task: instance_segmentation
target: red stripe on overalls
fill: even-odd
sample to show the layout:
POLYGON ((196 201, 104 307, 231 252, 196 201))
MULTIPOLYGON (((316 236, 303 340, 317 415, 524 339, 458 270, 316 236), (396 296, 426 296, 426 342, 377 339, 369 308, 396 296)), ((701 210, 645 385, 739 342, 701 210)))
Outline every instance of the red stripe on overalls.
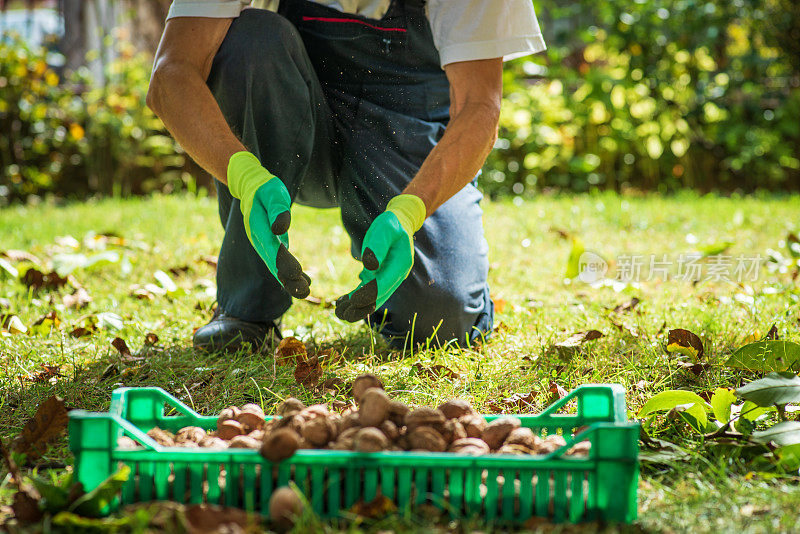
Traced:
POLYGON ((407 30, 403 28, 384 28, 356 19, 342 18, 316 17, 305 16, 301 17, 303 21, 337 22, 342 23, 354 23, 361 24, 380 31, 386 31, 407 32, 407 30))

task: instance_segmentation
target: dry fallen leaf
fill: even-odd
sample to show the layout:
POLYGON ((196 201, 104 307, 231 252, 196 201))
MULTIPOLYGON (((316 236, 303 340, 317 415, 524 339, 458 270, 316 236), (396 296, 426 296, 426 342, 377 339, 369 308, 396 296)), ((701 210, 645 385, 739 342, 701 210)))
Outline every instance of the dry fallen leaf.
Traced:
POLYGON ((145 345, 150 345, 150 346, 154 345, 159 341, 159 337, 154 333, 151 332, 146 334, 145 339, 145 345))
POLYGON ((584 343, 604 336, 599 330, 588 330, 575 333, 563 341, 556 343, 556 347, 569 349, 578 347, 584 343))
POLYGON ((30 378, 33 382, 37 383, 41 383, 48 382, 54 379, 65 376, 60 372, 62 365, 53 365, 41 364, 40 367, 41 370, 30 378))
POLYGON ((698 336, 689 330, 681 329, 671 329, 668 333, 667 352, 675 352, 689 356, 695 360, 699 358, 704 354, 704 350, 702 342, 698 336))
POLYGON ((206 264, 215 269, 217 268, 218 264, 218 259, 216 256, 208 255, 202 255, 198 260, 198 261, 206 264))
POLYGON ((778 332, 776 324, 773 324, 763 339, 766 340, 778 340, 779 338, 778 332))
POLYGON ((317 384, 322 375, 322 368, 318 358, 315 356, 298 362, 294 371, 294 376, 298 383, 309 388, 317 384))
POLYGON ((111 343, 117 350, 123 362, 139 362, 144 360, 144 358, 140 356, 133 355, 128 347, 126 343, 122 338, 116 337, 111 343))
POLYGON ((499 298, 492 298, 493 303, 494 305, 494 309, 496 313, 503 313, 507 305, 507 301, 505 299, 501 298, 497 297, 499 298))
POLYGON ((489 403, 489 408, 496 413, 525 413, 531 411, 534 406, 534 401, 538 394, 532 391, 528 393, 517 393, 503 399, 498 402, 489 403))
POLYGON ((372 501, 366 502, 362 500, 357 502, 350 508, 349 512, 357 516, 370 519, 379 519, 397 510, 397 507, 392 500, 385 496, 378 494, 372 501))
POLYGON ((634 296, 631 300, 626 303, 618 305, 612 310, 615 313, 627 313, 633 311, 636 306, 640 303, 640 299, 634 296))
POLYGON ((320 307, 324 308, 332 308, 334 305, 334 303, 325 299, 311 295, 309 295, 303 300, 311 304, 322 306, 320 307))
POLYGON ((91 335, 94 329, 84 328, 86 327, 79 326, 74 329, 70 332, 70 336, 77 338, 83 337, 91 335))
POLYGON ((256 516, 239 509, 230 507, 223 507, 207 504, 188 505, 183 512, 187 522, 187 533, 193 534, 228 533, 245 532, 247 528, 258 524, 259 520, 256 516))
POLYGON ((35 290, 48 289, 57 289, 64 286, 68 283, 68 278, 59 276, 55 271, 45 273, 35 268, 29 268, 22 277, 21 280, 26 286, 35 290))
POLYGON ((275 360, 278 365, 287 365, 298 364, 307 359, 307 351, 304 343, 293 337, 284 337, 279 343, 275 351, 275 360))
POLYGON ((448 379, 457 380, 461 378, 459 374, 445 366, 437 364, 429 367, 416 362, 412 367, 416 373, 431 379, 447 378, 448 379))
POLYGON ((551 403, 561 399, 565 397, 568 393, 566 390, 554 381, 551 381, 549 385, 550 399, 551 403))
POLYGON ((12 335, 17 334, 22 334, 26 333, 28 329, 16 315, 6 315, 2 317, 1 329, 3 333, 12 335))
POLYGON ((47 444, 67 429, 68 419, 67 411, 62 398, 52 396, 39 406, 33 417, 27 421, 21 432, 11 445, 12 452, 25 454, 28 461, 38 458, 46 450, 47 444))

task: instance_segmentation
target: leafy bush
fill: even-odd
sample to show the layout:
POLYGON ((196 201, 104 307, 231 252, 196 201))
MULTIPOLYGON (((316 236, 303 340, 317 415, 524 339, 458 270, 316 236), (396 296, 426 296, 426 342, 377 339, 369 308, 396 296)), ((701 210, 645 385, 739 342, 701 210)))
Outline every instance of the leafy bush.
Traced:
POLYGON ((83 196, 94 194, 138 194, 156 190, 170 190, 191 183, 191 177, 185 172, 186 158, 160 122, 144 104, 149 76, 149 59, 141 54, 135 55, 129 45, 119 44, 119 58, 107 65, 104 83, 96 83, 85 69, 64 81, 49 66, 45 49, 32 50, 19 40, 0 43, 0 165, 1 171, 0 201, 25 198, 32 194, 52 192, 62 195, 83 196))
POLYGON ((797 57, 798 41, 787 38, 800 32, 800 16, 789 0, 738 0, 734 2, 702 2, 691 0, 649 0, 604 2, 540 0, 537 12, 543 15, 542 27, 549 32, 547 56, 516 61, 505 72, 506 97, 498 146, 487 163, 485 187, 492 194, 546 187, 585 190, 594 187, 619 189, 625 187, 666 190, 688 187, 710 190, 796 189, 800 173, 800 72, 797 57))

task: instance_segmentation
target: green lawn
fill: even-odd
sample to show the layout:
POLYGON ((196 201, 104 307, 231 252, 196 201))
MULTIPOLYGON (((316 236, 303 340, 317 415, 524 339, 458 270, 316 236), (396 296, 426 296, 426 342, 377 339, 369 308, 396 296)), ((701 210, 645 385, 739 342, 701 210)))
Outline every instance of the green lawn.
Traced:
MULTIPOLYGON (((344 364, 327 369, 325 377, 348 380, 367 370, 378 374, 395 397, 411 403, 435 404, 446 398, 465 397, 484 412, 513 394, 534 392, 528 411, 535 412, 549 404, 551 381, 568 390, 588 382, 616 382, 626 386, 631 416, 652 395, 666 389, 688 389, 699 393, 740 385, 756 376, 721 366, 731 351, 776 325, 781 338, 800 342, 800 293, 790 271, 772 273, 763 265, 754 281, 727 282, 712 275, 723 259, 766 257, 768 249, 783 251, 787 233, 800 230, 800 196, 722 198, 685 193, 675 197, 598 195, 590 196, 542 196, 518 204, 510 201, 486 203, 485 221, 491 249, 491 279, 499 327, 489 342, 476 350, 434 349, 393 353, 363 325, 349 325, 336 319, 331 308, 299 301, 283 319, 283 335, 293 335, 317 348, 334 348, 344 355, 344 364), (640 282, 599 286, 563 281, 572 244, 563 232, 579 238, 585 247, 612 262, 610 275, 632 255, 643 256, 640 282), (702 260, 701 281, 648 279, 650 255, 672 262, 669 274, 676 275, 680 255, 728 242, 732 242, 721 258, 702 260), (702 337, 709 367, 697 375, 679 366, 681 358, 665 350, 667 329, 686 328, 702 337), (552 345, 588 328, 600 330, 605 337, 585 343, 572 358, 561 358, 552 345), (458 376, 444 381, 413 370, 414 364, 446 366, 458 376), (614 315, 610 310, 634 297, 642 300, 633 313, 614 315)), ((83 243, 74 250, 59 235, 102 245, 102 240, 84 240, 88 232, 113 233, 123 238, 122 246, 110 245, 123 261, 74 270, 73 275, 94 299, 85 309, 64 309, 59 292, 34 292, 7 276, 0 278, 0 303, 30 328, 29 335, 0 336, 0 438, 14 435, 42 400, 56 393, 72 408, 107 410, 111 390, 117 386, 160 385, 202 413, 214 413, 226 405, 257 401, 269 408, 290 394, 313 403, 334 400, 336 391, 315 394, 295 382, 291 368, 276 367, 271 355, 206 356, 191 351, 191 331, 207 321, 213 304, 214 270, 199 258, 215 254, 222 235, 214 200, 174 196, 145 199, 92 201, 78 204, 3 207, 0 211, 0 250, 28 250, 46 263, 63 253, 96 254, 83 243), (121 330, 101 329, 89 337, 73 338, 68 333, 87 315, 110 311, 122 318, 121 330), (158 284, 154 272, 177 269, 171 277, 182 291, 148 300, 131 297, 131 285, 158 284), (122 363, 110 341, 119 335, 137 352, 150 331, 160 338, 142 363, 122 363), (61 324, 56 328, 31 328, 35 320, 55 309, 61 324), (43 365, 59 365, 62 377, 36 382, 43 365)), ((670 467, 643 465, 636 530, 672 532, 791 532, 796 526, 800 488, 797 478, 768 476, 745 463, 705 453, 705 446, 676 423, 664 425, 663 436, 695 451, 690 460, 670 467)), ((313 279, 312 295, 331 300, 354 287, 359 266, 348 256, 349 241, 335 212, 298 208, 293 216, 292 248, 313 279)), ((70 462, 64 437, 43 460, 53 465, 70 462)), ((418 523, 399 520, 388 527, 412 531, 418 523)), ((595 524, 578 531, 595 531, 595 524)))

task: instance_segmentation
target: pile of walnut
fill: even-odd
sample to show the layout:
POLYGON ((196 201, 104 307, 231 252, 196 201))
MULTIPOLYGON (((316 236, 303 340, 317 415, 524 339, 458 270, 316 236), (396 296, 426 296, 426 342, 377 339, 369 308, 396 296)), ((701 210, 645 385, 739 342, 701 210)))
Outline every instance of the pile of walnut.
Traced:
MULTIPOLYGON (((258 449, 266 459, 275 462, 291 457, 298 449, 352 450, 361 452, 404 451, 448 452, 474 456, 492 453, 525 455, 547 454, 567 444, 561 435, 552 435, 542 438, 528 428, 522 427, 519 419, 511 416, 500 417, 488 423, 464 400, 454 399, 441 404, 438 408, 422 407, 413 409, 403 403, 390 400, 378 378, 372 375, 361 375, 353 383, 353 395, 359 409, 347 409, 341 414, 329 411, 326 405, 304 406, 301 401, 291 398, 281 404, 277 413, 280 417, 265 421, 264 411, 255 404, 227 408, 219 414, 216 431, 207 432, 198 427, 186 427, 174 434, 155 427, 147 434, 162 446, 258 449)), ((581 441, 568 450, 568 455, 587 455, 591 444, 587 441, 581 441)), ((135 442, 128 440, 119 446, 136 446, 135 442)))

